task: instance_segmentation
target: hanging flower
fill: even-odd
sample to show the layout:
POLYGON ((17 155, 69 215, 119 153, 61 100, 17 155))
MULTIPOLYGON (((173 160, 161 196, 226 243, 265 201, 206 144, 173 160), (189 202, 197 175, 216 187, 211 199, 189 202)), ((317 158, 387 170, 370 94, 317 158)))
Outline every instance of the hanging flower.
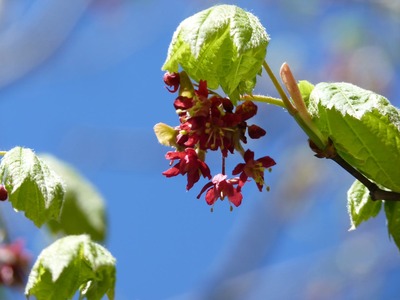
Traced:
POLYGON ((258 109, 254 102, 247 100, 238 105, 226 97, 222 97, 208 89, 207 81, 201 80, 195 86, 186 73, 168 73, 164 74, 164 80, 170 92, 180 91, 173 104, 179 119, 179 125, 174 127, 160 123, 155 126, 155 131, 158 139, 163 145, 172 146, 176 150, 167 152, 166 157, 173 166, 161 173, 167 177, 173 177, 180 174, 187 176, 186 190, 190 190, 199 180, 201 176, 212 180, 203 187, 197 198, 205 192, 205 201, 212 206, 218 199, 222 200, 226 198, 235 206, 240 206, 243 197, 240 191, 249 178, 253 178, 261 192, 264 182, 264 170, 276 164, 273 159, 267 156, 254 160, 254 153, 250 150, 244 151, 243 144, 247 144, 247 137, 257 139, 265 135, 266 131, 257 125, 247 125, 248 120, 256 115, 258 109), (205 161, 208 150, 213 151, 220 151, 222 158, 222 172, 212 177, 211 172, 205 161), (225 159, 235 152, 244 153, 245 163, 238 164, 233 171, 233 175, 241 176, 227 179, 225 171, 225 159))
POLYGON ((273 166, 276 164, 274 160, 268 156, 262 157, 254 161, 254 152, 250 150, 247 150, 244 155, 245 163, 239 163, 234 169, 232 173, 234 175, 240 174, 240 180, 239 187, 242 187, 249 177, 254 179, 257 185, 259 190, 261 191, 264 184, 264 170, 273 166))
POLYGON ((240 205, 243 197, 241 192, 239 191, 237 186, 239 183, 239 178, 227 179, 227 175, 218 174, 213 177, 212 181, 208 183, 203 187, 201 191, 197 197, 199 199, 206 190, 206 195, 205 197, 207 204, 212 205, 219 199, 224 200, 226 196, 230 202, 236 206, 236 207, 240 205))
POLYGON ((167 177, 171 177, 176 176, 179 174, 183 175, 187 174, 187 184, 186 189, 189 190, 199 180, 201 175, 205 178, 211 179, 211 176, 209 168, 205 162, 198 158, 196 151, 192 148, 188 148, 181 152, 174 151, 168 151, 165 158, 171 160, 171 165, 175 159, 180 161, 169 169, 161 173, 167 177))

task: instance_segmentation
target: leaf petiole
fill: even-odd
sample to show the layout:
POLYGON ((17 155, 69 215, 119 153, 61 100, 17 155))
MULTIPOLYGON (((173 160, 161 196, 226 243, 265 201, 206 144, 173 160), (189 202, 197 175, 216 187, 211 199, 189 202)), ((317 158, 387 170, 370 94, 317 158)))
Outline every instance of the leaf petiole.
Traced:
POLYGON ((281 85, 266 61, 264 59, 263 66, 271 80, 276 89, 280 96, 284 105, 284 106, 292 116, 296 115, 297 114, 297 110, 293 105, 289 98, 288 98, 281 85))
POLYGON ((275 105, 281 107, 286 108, 286 107, 284 103, 281 99, 267 96, 261 95, 245 95, 241 97, 241 100, 248 100, 266 103, 268 104, 275 105))

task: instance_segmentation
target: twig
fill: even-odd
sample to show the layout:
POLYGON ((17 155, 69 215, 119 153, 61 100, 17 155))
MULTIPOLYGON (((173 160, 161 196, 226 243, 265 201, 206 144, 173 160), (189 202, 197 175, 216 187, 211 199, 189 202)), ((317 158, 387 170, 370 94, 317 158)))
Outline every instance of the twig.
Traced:
POLYGON ((295 79, 288 65, 284 63, 281 68, 280 73, 281 78, 285 85, 292 99, 292 101, 287 97, 268 64, 264 61, 263 65, 278 92, 282 98, 282 101, 288 111, 294 118, 300 126, 310 138, 309 140, 309 144, 312 150, 316 153, 315 157, 332 159, 334 161, 364 185, 369 190, 371 199, 373 200, 400 201, 400 193, 396 192, 383 190, 377 185, 366 177, 355 168, 348 163, 337 153, 332 141, 329 139, 326 141, 321 134, 318 129, 314 126, 310 116, 303 100, 295 79))
POLYGON ((342 158, 335 150, 332 141, 329 141, 330 145, 323 151, 319 149, 310 139, 309 141, 310 148, 317 154, 315 156, 319 158, 324 158, 331 159, 334 161, 359 181, 369 190, 371 199, 374 201, 378 200, 393 201, 400 201, 400 193, 391 191, 387 191, 380 188, 373 182, 366 177, 355 168, 342 158))
POLYGON ((338 164, 349 173, 363 184, 369 190, 371 199, 374 201, 376 200, 395 201, 400 201, 400 193, 397 192, 387 191, 380 188, 373 182, 368 179, 356 169, 346 162, 342 157, 337 154, 336 156, 330 158, 338 164))

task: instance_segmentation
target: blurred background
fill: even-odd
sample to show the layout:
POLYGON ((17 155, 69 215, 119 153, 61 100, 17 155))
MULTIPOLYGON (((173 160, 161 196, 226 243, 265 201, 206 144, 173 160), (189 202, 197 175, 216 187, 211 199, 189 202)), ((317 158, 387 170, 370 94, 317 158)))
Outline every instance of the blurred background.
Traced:
MULTIPOLYGON (((259 193, 253 182, 246 187, 242 205, 230 212, 227 201, 216 203, 213 214, 203 198, 195 199, 205 181, 200 182, 189 192, 185 191, 185 177, 168 179, 160 174, 169 167, 164 155, 168 149, 157 143, 152 127, 160 121, 175 126, 178 121, 172 104, 175 96, 165 90, 161 70, 173 32, 184 18, 220 2, 215 1, 107 0, 0 0, 0 148, 6 150, 18 145, 32 148, 37 152, 48 152, 73 165, 96 186, 106 200, 109 228, 106 246, 118 260, 116 299, 397 299, 400 292, 400 257, 398 249, 388 236, 383 213, 351 232, 346 203, 346 193, 354 179, 330 161, 316 159, 308 147, 306 137, 284 110, 268 105, 259 105, 259 113, 254 122, 267 130, 267 137, 249 144, 258 157, 269 155, 278 162, 266 179, 272 191, 259 193)), ((348 81, 386 96, 395 105, 400 106, 400 4, 399 0, 307 1, 283 0, 282 1, 224 1, 239 6, 257 15, 271 37, 266 59, 277 74, 283 61, 289 62, 297 79, 306 79, 314 83, 322 81, 348 81)), ((25 238, 33 259, 50 240, 5 203, 4 208, 11 236, 25 238)), ((255 92, 277 96, 264 73, 259 79, 255 92)))

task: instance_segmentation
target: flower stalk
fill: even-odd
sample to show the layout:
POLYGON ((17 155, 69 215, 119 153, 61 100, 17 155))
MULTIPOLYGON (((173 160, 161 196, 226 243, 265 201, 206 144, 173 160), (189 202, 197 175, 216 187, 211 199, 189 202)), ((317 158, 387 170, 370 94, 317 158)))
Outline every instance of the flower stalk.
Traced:
POLYGON ((258 102, 265 103, 277 106, 284 108, 286 108, 286 106, 282 100, 283 99, 277 98, 261 95, 243 95, 241 98, 241 100, 247 100, 254 101, 258 102))

